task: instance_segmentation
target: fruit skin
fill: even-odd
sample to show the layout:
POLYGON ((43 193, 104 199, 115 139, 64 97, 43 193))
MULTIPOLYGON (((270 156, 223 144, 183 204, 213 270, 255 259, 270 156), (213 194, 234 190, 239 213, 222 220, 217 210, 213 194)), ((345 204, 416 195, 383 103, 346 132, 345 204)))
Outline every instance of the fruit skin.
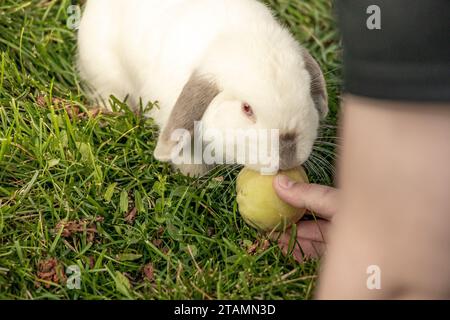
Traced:
MULTIPOLYGON (((276 175, 262 175, 258 172, 245 167, 239 174, 237 180, 237 200, 240 214, 248 224, 262 231, 282 231, 303 217, 307 209, 295 208, 281 200, 276 193, 273 187, 272 183, 276 175)), ((298 182, 302 182, 309 183, 308 178, 303 167, 278 172, 285 175, 298 182)))

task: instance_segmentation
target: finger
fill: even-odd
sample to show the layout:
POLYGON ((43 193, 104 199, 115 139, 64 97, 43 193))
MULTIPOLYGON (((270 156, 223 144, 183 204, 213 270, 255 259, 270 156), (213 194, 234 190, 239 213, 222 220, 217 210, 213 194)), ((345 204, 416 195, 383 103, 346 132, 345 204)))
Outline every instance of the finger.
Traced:
POLYGON ((321 257, 324 253, 326 249, 326 245, 321 242, 312 241, 299 238, 293 249, 288 253, 289 247, 287 243, 283 243, 279 244, 280 249, 281 247, 282 252, 285 256, 288 255, 292 255, 296 261, 301 263, 310 259, 317 259, 321 257))
POLYGON ((322 220, 320 222, 310 221, 306 221, 305 226, 303 222, 297 226, 301 230, 297 232, 297 237, 293 245, 291 241, 292 234, 289 230, 280 236, 278 240, 278 245, 286 255, 290 247, 295 259, 300 262, 309 258, 319 258, 325 252, 326 244, 323 240, 325 231, 320 229, 325 229, 329 227, 329 223, 322 220), (322 224, 322 227, 318 224, 322 224))
MULTIPOLYGON (((313 241, 326 242, 328 239, 329 230, 330 226, 330 222, 326 220, 321 219, 315 220, 301 221, 297 223, 297 237, 313 241)), ((274 241, 278 240, 283 241, 289 241, 291 237, 291 227, 283 233, 276 232, 269 234, 269 238, 274 241)))
POLYGON ((313 241, 324 242, 328 242, 328 237, 330 225, 330 222, 325 220, 310 220, 308 221, 300 221, 297 225, 297 236, 301 238, 307 239, 313 241))
POLYGON ((338 193, 337 189, 330 187, 316 184, 298 183, 283 175, 278 175, 273 181, 273 186, 278 195, 281 199, 295 207, 301 208, 305 208, 313 212, 318 216, 331 221, 337 210, 337 197, 338 193))
POLYGON ((280 248, 284 249, 285 253, 290 247, 296 257, 301 256, 306 258, 311 257, 316 258, 321 256, 326 246, 326 243, 322 241, 317 241, 309 239, 302 238, 302 236, 298 234, 294 244, 292 244, 291 239, 290 232, 285 232, 287 233, 282 234, 278 240, 278 244, 280 248))
POLYGON ((288 247, 286 246, 280 246, 280 248, 284 256, 289 256, 287 255, 292 254, 295 260, 300 263, 304 262, 304 260, 302 254, 295 253, 295 251, 291 253, 288 252, 288 247))

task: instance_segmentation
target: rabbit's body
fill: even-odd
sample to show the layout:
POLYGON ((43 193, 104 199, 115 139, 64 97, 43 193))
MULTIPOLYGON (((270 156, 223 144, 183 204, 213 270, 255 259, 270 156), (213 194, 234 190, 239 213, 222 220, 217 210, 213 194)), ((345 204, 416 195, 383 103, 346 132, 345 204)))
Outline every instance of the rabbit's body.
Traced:
MULTIPOLYGON (((88 2, 79 33, 80 68, 83 76, 93 87, 104 101, 112 94, 122 100, 128 94, 131 104, 137 104, 141 97, 145 102, 158 101, 160 106, 159 111, 156 107, 151 115, 160 126, 164 125, 182 89, 194 70, 200 63, 208 47, 216 36, 225 33, 232 32, 231 27, 235 30, 237 36, 242 30, 242 24, 256 24, 255 15, 266 17, 259 21, 265 23, 269 14, 263 6, 253 1, 241 0, 163 0, 97 0, 88 2), (232 2, 239 2, 239 6, 233 5, 232 2)), ((261 25, 262 29, 269 26, 261 25)))
MULTIPOLYGON (((151 101, 158 101, 159 108, 153 108, 148 115, 153 118, 163 131, 183 126, 179 109, 186 109, 186 117, 193 121, 203 120, 205 127, 225 128, 277 128, 281 134, 303 135, 298 140, 300 149, 295 150, 296 165, 306 160, 316 136, 320 109, 312 94, 314 77, 307 68, 306 53, 295 41, 291 35, 277 23, 265 6, 253 0, 89 0, 79 29, 79 68, 82 76, 94 91, 93 98, 107 102, 110 94, 122 99, 128 96, 128 103, 137 108, 141 98, 144 105, 151 101), (199 96, 189 91, 189 83, 195 83, 191 88, 215 94, 190 103, 194 106, 186 106, 187 101, 199 96), (240 106, 244 101, 253 106, 257 119, 243 118, 240 106), (195 109, 204 101, 201 112, 195 109), (208 86, 216 88, 208 92, 208 86), (193 111, 196 115, 189 118, 193 111), (201 79, 208 79, 209 84, 201 79)), ((168 153, 173 147, 167 135, 160 137, 155 155, 162 160, 169 160, 168 153)))

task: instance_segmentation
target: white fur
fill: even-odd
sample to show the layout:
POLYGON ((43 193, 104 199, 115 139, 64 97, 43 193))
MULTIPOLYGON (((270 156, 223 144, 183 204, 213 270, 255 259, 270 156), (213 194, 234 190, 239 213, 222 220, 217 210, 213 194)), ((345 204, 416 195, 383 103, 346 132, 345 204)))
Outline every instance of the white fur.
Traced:
POLYGON ((82 77, 95 89, 96 97, 105 100, 112 94, 121 99, 128 95, 131 103, 136 105, 141 97, 144 103, 158 100, 160 108, 152 110, 148 116, 153 117, 162 130, 165 126, 172 109, 185 84, 194 70, 198 70, 203 74, 211 76, 222 90, 209 106, 203 118, 204 126, 218 129, 243 128, 277 128, 281 133, 296 131, 299 135, 297 150, 298 165, 302 163, 309 157, 318 130, 319 116, 310 94, 310 75, 305 69, 300 47, 287 30, 280 26, 265 6, 254 0, 89 0, 79 30, 79 66, 82 77), (249 121, 241 111, 242 102, 250 103, 256 116, 256 122, 249 121))

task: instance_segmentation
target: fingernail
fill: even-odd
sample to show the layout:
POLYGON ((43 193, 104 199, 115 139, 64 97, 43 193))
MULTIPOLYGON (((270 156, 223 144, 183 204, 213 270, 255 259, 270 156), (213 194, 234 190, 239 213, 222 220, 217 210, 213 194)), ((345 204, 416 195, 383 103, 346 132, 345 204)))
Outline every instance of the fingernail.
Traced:
POLYGON ((296 182, 292 180, 288 177, 284 175, 278 175, 276 179, 277 179, 277 182, 280 187, 286 189, 290 189, 295 183, 296 182))

